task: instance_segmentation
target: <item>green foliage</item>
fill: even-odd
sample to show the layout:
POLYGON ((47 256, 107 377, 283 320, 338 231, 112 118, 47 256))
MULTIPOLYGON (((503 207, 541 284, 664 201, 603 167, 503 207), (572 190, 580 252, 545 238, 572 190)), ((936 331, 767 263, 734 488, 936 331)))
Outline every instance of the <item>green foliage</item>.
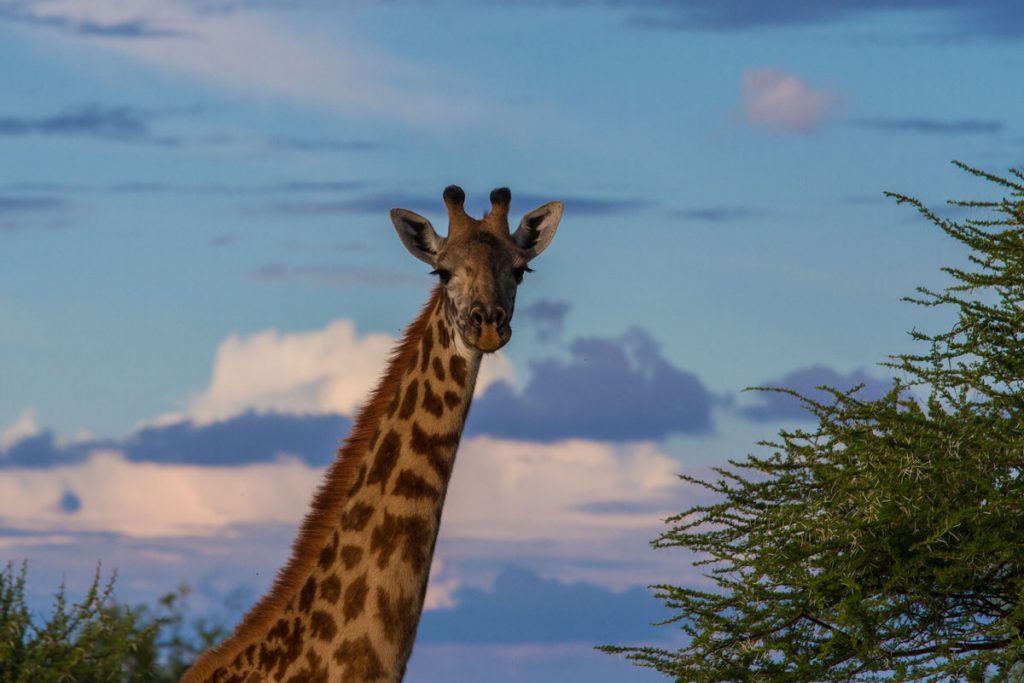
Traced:
POLYGON ((952 329, 935 335, 911 332, 926 352, 894 356, 887 365, 900 376, 883 399, 861 400, 856 392, 825 388, 830 398, 821 402, 793 393, 817 419, 815 429, 781 431, 777 440, 763 443, 771 454, 730 461, 711 482, 684 475, 683 479, 709 491, 713 503, 694 506, 668 521, 672 527, 652 544, 695 551, 714 588, 709 590, 663 585, 655 587, 688 639, 677 652, 653 647, 606 648, 682 681, 1024 680, 1024 331, 1024 175, 1014 170, 1012 181, 958 164, 966 171, 1000 186, 1007 196, 997 202, 951 202, 961 214, 987 216, 956 221, 938 216, 915 199, 893 194, 970 249, 968 269, 945 268, 953 283, 939 292, 923 288, 909 302, 928 307, 947 307, 957 314, 952 329))
POLYGON ((182 603, 188 591, 183 588, 162 597, 156 608, 122 606, 115 601, 113 591, 116 573, 102 584, 99 569, 81 602, 69 603, 63 584, 55 595, 52 612, 41 625, 29 610, 25 597, 26 564, 16 571, 10 562, 0 576, 0 683, 169 683, 178 681, 196 655, 223 636, 223 629, 199 621, 193 638, 185 638, 182 603))

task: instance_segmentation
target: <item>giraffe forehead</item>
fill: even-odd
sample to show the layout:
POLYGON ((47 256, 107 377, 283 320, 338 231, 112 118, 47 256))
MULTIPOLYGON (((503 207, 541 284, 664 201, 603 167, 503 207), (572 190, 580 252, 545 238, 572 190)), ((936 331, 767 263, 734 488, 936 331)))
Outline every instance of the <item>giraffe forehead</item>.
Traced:
POLYGON ((483 230, 479 230, 469 235, 460 235, 450 239, 440 260, 453 266, 459 266, 476 269, 489 270, 505 267, 512 267, 520 256, 520 251, 511 238, 493 234, 483 230))

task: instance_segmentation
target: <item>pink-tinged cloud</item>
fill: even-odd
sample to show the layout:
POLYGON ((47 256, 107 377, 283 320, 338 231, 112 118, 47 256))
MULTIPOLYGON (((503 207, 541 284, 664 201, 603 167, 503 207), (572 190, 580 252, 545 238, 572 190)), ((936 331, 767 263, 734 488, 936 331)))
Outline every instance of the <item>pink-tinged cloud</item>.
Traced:
POLYGON ((779 133, 808 135, 815 132, 837 112, 841 104, 841 99, 837 94, 815 88, 805 80, 796 75, 777 68, 762 68, 746 70, 741 78, 741 103, 744 120, 748 125, 766 128, 779 133))

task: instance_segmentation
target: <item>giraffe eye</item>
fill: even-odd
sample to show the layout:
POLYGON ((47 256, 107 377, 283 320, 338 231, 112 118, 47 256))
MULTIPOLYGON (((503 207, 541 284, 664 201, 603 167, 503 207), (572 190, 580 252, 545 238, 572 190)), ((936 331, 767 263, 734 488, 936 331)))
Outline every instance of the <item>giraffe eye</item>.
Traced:
POLYGON ((452 275, 450 271, 445 269, 439 268, 431 272, 432 275, 437 275, 442 285, 447 285, 450 280, 452 275))
POLYGON ((514 270, 514 276, 517 284, 521 283, 526 272, 533 272, 533 270, 527 266, 522 266, 514 270))

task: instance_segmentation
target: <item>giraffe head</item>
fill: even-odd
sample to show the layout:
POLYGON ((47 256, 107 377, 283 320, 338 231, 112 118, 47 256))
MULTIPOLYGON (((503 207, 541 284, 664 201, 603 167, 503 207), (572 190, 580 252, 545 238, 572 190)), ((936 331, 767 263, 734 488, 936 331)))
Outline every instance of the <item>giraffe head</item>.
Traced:
POLYGON ((446 237, 440 237, 427 219, 411 211, 397 208, 391 211, 391 218, 404 245, 416 257, 432 266, 442 285, 446 315, 465 345, 484 352, 492 352, 502 347, 511 338, 511 323, 517 289, 529 267, 529 262, 546 248, 555 234, 563 209, 562 202, 549 202, 525 214, 515 232, 510 232, 508 218, 511 193, 506 187, 491 191, 491 211, 478 221, 468 215, 463 207, 465 195, 461 188, 453 185, 445 189, 443 196, 449 214, 449 229, 446 237))

